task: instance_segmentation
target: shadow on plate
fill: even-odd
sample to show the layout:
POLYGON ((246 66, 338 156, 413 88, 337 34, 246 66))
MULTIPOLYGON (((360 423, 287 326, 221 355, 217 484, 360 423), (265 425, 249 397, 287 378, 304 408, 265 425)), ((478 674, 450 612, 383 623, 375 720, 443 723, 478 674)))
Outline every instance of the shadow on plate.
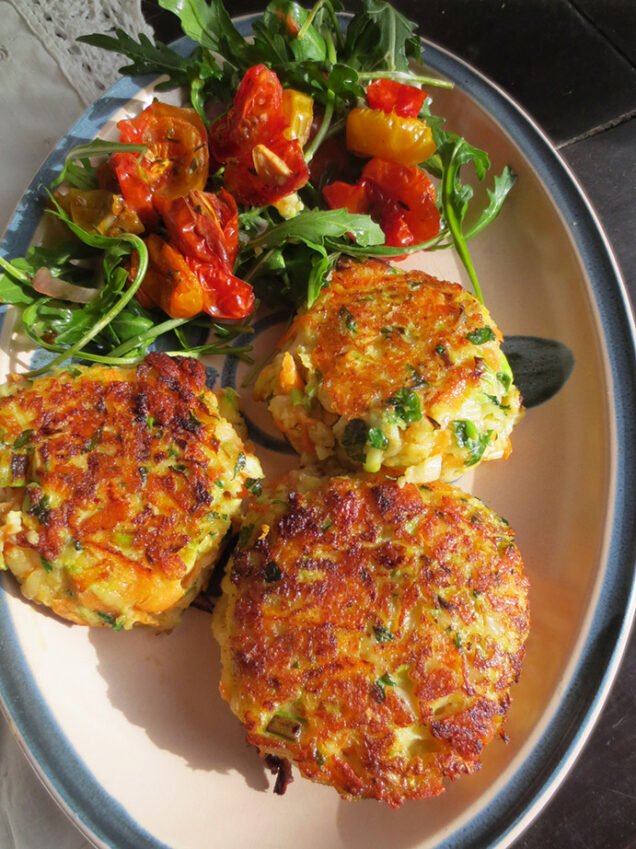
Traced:
POLYGON ((220 674, 219 650, 211 633, 209 615, 197 610, 188 610, 172 634, 156 634, 140 629, 125 633, 93 629, 89 635, 96 652, 99 672, 108 685, 108 697, 114 709, 122 712, 130 723, 143 729, 154 744, 183 758, 192 769, 218 772, 224 774, 234 771, 242 773, 248 786, 259 791, 268 790, 269 784, 264 765, 254 750, 247 746, 242 728, 218 693, 220 674))

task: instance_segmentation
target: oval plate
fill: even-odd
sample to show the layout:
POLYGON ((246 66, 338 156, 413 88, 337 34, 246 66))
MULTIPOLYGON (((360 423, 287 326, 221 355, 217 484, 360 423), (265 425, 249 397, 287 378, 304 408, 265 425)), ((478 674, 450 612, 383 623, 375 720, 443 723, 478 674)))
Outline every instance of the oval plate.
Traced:
MULTIPOLYGON (((491 154, 494 174, 509 162, 520 178, 501 216, 474 244, 473 254, 490 310, 505 333, 558 339, 574 352, 576 366, 562 393, 530 412, 516 430, 512 458, 478 469, 472 490, 514 525, 531 582, 533 622, 521 683, 515 689, 507 728, 510 744, 495 742, 484 753, 482 772, 455 784, 436 800, 408 803, 397 813, 375 803, 344 803, 328 788, 297 780, 283 799, 271 796, 270 780, 256 754, 245 747, 242 730, 218 695, 219 661, 206 613, 191 609, 172 635, 91 631, 65 624, 24 602, 11 579, 4 575, 0 597, 0 696, 5 713, 36 771, 67 814, 96 846, 123 849, 209 849, 211 845, 281 849, 404 847, 459 849, 508 845, 549 799, 583 745, 615 675, 634 610, 634 500, 631 485, 635 472, 633 410, 636 405, 634 330, 617 267, 596 218, 566 166, 528 116, 488 80, 449 53, 425 42, 427 65, 456 83, 455 91, 435 94, 435 111, 446 116, 448 126, 491 154)), ((66 152, 79 142, 113 131, 114 121, 148 103, 153 88, 123 79, 92 106, 57 146, 26 192, 10 224, 2 247, 6 256, 21 256, 36 234, 41 215, 42 190, 58 172, 66 152)), ((245 402, 266 465, 281 457, 267 414, 245 402)), ((428 272, 464 281, 451 253, 416 260, 428 272)), ((23 364, 25 356, 11 340, 11 322, 4 321, 2 374, 23 364)), ((216 366, 212 381, 241 384, 241 374, 231 361, 216 366)), ((259 326, 258 343, 271 347, 276 330, 267 320, 259 326)), ((236 22, 247 35, 255 15, 236 22)))

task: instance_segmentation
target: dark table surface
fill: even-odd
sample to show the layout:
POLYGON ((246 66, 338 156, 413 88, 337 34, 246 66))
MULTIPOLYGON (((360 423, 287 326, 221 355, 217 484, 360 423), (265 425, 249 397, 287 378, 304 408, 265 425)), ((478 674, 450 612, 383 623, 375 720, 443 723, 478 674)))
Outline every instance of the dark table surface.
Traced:
MULTIPOLYGON (((636 0, 416 0, 394 0, 394 5, 420 25, 420 33, 469 62, 501 86, 533 116, 574 171, 600 217, 622 269, 632 302, 636 304, 636 49, 636 0)), ((636 848, 636 636, 633 632, 621 669, 595 728, 580 757, 550 803, 514 845, 514 849, 624 849, 636 848)), ((158 9, 155 0, 144 2, 147 18, 163 41, 169 41, 181 34, 173 16, 158 9)), ((227 9, 234 15, 262 10, 264 4, 254 0, 226 0, 227 9)))

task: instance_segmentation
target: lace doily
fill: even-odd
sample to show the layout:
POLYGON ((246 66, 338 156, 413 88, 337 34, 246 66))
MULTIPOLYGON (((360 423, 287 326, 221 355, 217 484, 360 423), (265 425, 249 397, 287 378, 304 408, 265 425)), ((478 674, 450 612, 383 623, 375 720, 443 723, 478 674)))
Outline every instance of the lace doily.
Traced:
POLYGON ((136 37, 140 32, 152 37, 152 29, 143 19, 139 0, 9 0, 56 62, 63 74, 85 104, 90 104, 102 94, 118 77, 117 69, 126 63, 124 57, 75 41, 78 36, 97 32, 105 34, 117 27, 136 37))

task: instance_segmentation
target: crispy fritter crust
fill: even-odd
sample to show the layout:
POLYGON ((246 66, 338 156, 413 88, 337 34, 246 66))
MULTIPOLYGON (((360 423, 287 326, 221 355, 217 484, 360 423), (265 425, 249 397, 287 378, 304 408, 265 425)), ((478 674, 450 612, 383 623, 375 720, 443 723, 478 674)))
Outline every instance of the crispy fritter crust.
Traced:
POLYGON ((240 505, 245 477, 261 475, 258 461, 247 453, 233 426, 220 415, 216 396, 206 388, 204 366, 193 359, 151 354, 136 368, 89 367, 72 368, 28 382, 19 381, 5 388, 5 397, 0 398, 0 476, 9 496, 1 536, 3 561, 21 581, 24 593, 74 622, 127 628, 139 622, 162 628, 174 625, 173 611, 190 603, 205 580, 231 518, 240 505))
POLYGON ((444 790, 444 781, 478 770, 482 749, 500 729, 510 703, 509 687, 519 675, 529 623, 527 583, 511 528, 478 500, 445 483, 401 486, 384 475, 324 478, 303 472, 291 474, 251 504, 223 585, 223 597, 214 614, 214 630, 223 650, 221 693, 247 728, 247 739, 264 754, 292 760, 307 778, 333 785, 344 798, 375 798, 397 807, 405 800, 435 796, 444 790))
POLYGON ((520 398, 501 347, 502 336, 485 307, 459 285, 437 279, 421 271, 401 271, 382 262, 343 260, 328 286, 311 308, 298 314, 279 344, 281 352, 263 371, 256 382, 256 397, 266 400, 277 425, 308 464, 335 454, 341 462, 363 464, 367 471, 376 471, 383 465, 396 468, 421 467, 413 480, 420 482, 434 479, 453 480, 480 460, 504 457, 510 453, 509 435, 520 414, 520 398))

